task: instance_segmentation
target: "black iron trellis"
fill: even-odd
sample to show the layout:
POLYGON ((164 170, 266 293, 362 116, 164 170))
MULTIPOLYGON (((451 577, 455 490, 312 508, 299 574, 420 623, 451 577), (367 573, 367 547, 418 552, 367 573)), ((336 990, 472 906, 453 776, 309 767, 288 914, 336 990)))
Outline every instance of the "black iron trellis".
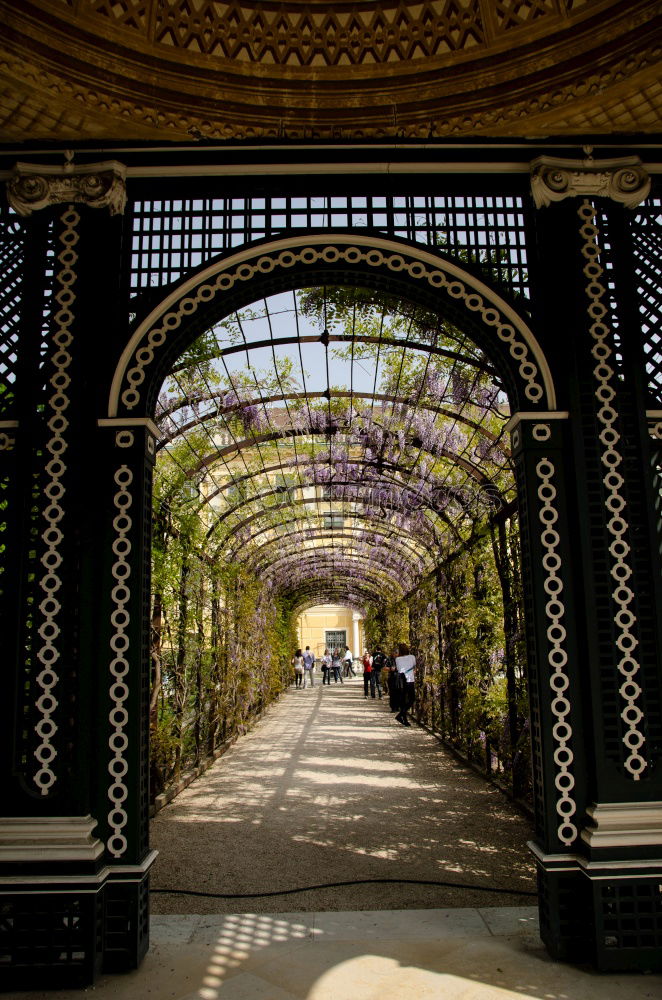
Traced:
POLYGON ((633 246, 637 283, 637 293, 641 322, 642 340, 646 363, 651 401, 654 406, 662 406, 662 280, 660 263, 662 259, 662 197, 658 195, 650 198, 644 205, 640 206, 630 220, 630 230, 633 246))
MULTIPOLYGON (((387 393, 356 392, 353 385, 356 309, 353 315, 352 330, 333 334, 325 327, 324 335, 301 335, 295 292, 292 306, 280 310, 290 313, 296 336, 274 337, 271 305, 264 299, 257 316, 249 308, 250 320, 260 319, 268 326, 266 338, 247 330, 241 313, 230 314, 237 333, 234 344, 220 341, 214 347, 215 327, 208 333, 210 353, 219 358, 232 391, 238 388, 228 366, 228 359, 246 354, 248 370, 255 375, 250 352, 266 350, 275 361, 274 344, 287 345, 299 352, 300 376, 305 391, 285 391, 276 370, 278 392, 264 391, 260 386, 248 387, 240 402, 226 403, 223 392, 214 390, 207 381, 203 391, 188 395, 179 382, 180 363, 176 364, 172 376, 177 385, 179 398, 171 401, 163 399, 157 412, 163 423, 165 448, 180 437, 188 443, 185 431, 201 427, 211 445, 220 436, 224 439, 206 453, 202 452, 182 469, 183 474, 194 483, 203 475, 208 484, 200 507, 224 496, 231 501, 214 519, 208 535, 210 542, 221 524, 225 522, 224 534, 233 534, 240 546, 264 531, 263 515, 283 510, 298 510, 310 533, 316 536, 323 521, 324 500, 329 500, 326 517, 356 517, 358 502, 370 508, 370 490, 365 497, 358 497, 355 484, 350 483, 340 492, 331 484, 316 490, 315 497, 303 499, 303 493, 310 484, 302 476, 302 468, 317 466, 317 460, 305 452, 300 457, 295 446, 298 438, 314 440, 319 435, 294 425, 290 404, 298 401, 311 418, 311 399, 327 400, 329 429, 321 434, 322 445, 327 434, 332 432, 334 442, 343 428, 332 417, 332 399, 347 400, 352 412, 355 402, 369 403, 371 418, 383 424, 384 441, 396 441, 394 422, 395 408, 402 410, 396 423, 404 423, 402 446, 412 451, 399 473, 400 479, 393 486, 411 492, 407 484, 411 469, 415 468, 427 450, 412 428, 414 414, 420 410, 447 420, 450 426, 464 426, 468 433, 467 450, 482 439, 495 445, 503 433, 496 435, 485 427, 483 419, 477 421, 462 412, 462 407, 426 402, 419 387, 414 398, 398 394, 402 367, 401 362, 394 391, 387 393), (302 342, 324 346, 327 388, 324 392, 313 392, 307 387, 301 348, 302 342), (351 359, 348 390, 332 390, 328 364, 331 344, 350 345, 351 359), (247 435, 238 434, 228 422, 247 409, 260 411, 266 426, 247 435), (281 490, 277 484, 265 482, 258 488, 257 480, 277 471, 281 475, 286 467, 294 477, 287 492, 287 503, 273 507, 272 502, 281 490), (261 449, 265 444, 277 448, 278 461, 265 463, 261 449), (274 403, 282 403, 282 420, 274 422, 274 403), (317 511, 313 519, 304 510, 311 502, 317 511), (282 444, 294 450, 294 456, 280 453, 282 444), (267 512, 259 509, 261 503, 267 504, 267 512), (382 420, 378 420, 376 403, 382 420)), ((479 378, 493 378, 493 370, 482 355, 464 336, 443 329, 437 320, 438 330, 413 328, 414 313, 411 304, 401 307, 406 332, 393 339, 380 328, 380 337, 362 337, 365 343, 374 341, 378 351, 388 346, 426 352, 447 360, 454 379, 457 366, 471 369, 472 395, 479 378), (436 342, 442 335, 451 342, 442 346, 436 342)), ((349 463, 351 455, 351 434, 344 433, 343 460, 349 463)), ((476 471, 459 453, 452 460, 471 475, 476 471)), ((374 467, 382 469, 376 480, 382 481, 388 464, 382 468, 384 457, 379 455, 374 467)), ((352 546, 343 546, 338 535, 335 543, 339 551, 351 556, 352 546)), ((428 474, 423 471, 417 489, 428 486, 428 474)), ((457 532, 446 515, 441 517, 454 536, 457 532)), ((390 542, 397 547, 397 534, 391 524, 390 542)), ((275 537, 280 528, 272 525, 271 538, 275 537)), ((450 480, 447 492, 450 497, 455 486, 450 480)), ((328 462, 333 476, 330 447, 328 462)), ((426 377, 430 361, 424 363, 426 377)), ((224 558, 232 554, 224 550, 224 558)))
POLYGON ((0 398, 0 415, 7 417, 12 415, 15 403, 14 384, 16 379, 18 359, 19 320, 22 286, 22 272, 24 257, 24 228, 19 219, 4 208, 0 222, 0 270, 3 275, 3 282, 0 291, 0 383, 2 387, 0 398))
POLYGON ((216 255, 265 238, 275 238, 284 234, 336 228, 370 231, 443 250, 448 256, 483 270, 487 278, 520 300, 524 308, 529 295, 524 197, 505 192, 501 194, 358 195, 210 197, 135 201, 131 206, 133 226, 130 288, 134 296, 179 280, 185 274, 211 260, 216 255))

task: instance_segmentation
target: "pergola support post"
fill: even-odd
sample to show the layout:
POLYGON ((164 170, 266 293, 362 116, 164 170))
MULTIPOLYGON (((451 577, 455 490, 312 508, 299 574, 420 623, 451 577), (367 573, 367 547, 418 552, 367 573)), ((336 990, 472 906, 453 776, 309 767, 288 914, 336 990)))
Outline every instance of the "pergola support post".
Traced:
POLYGON ((658 754, 662 739, 661 624, 659 553, 651 516, 653 489, 643 378, 645 370, 640 318, 636 306, 634 267, 624 218, 648 192, 649 180, 635 161, 579 162, 571 170, 566 162, 542 159, 533 164, 533 190, 540 208, 536 221, 536 253, 531 272, 536 316, 553 370, 563 371, 561 404, 569 415, 562 460, 566 478, 573 579, 577 663, 570 666, 581 694, 580 715, 573 728, 574 751, 584 754, 584 785, 574 820, 580 836, 560 849, 539 835, 533 846, 540 876, 542 937, 555 958, 590 957, 601 970, 662 969, 662 895, 660 891, 662 828, 662 779, 658 754))
MULTIPOLYGON (((138 828, 146 823, 146 801, 135 801, 120 787, 125 767, 146 769, 147 737, 131 732, 143 728, 143 664, 134 660, 130 678, 141 677, 123 699, 125 680, 106 643, 122 626, 122 613, 106 618, 101 598, 104 543, 119 512, 103 482, 110 459, 98 441, 109 433, 96 425, 103 408, 95 376, 126 335, 120 285, 124 194, 123 170, 118 163, 78 169, 69 164, 63 168, 18 169, 8 186, 9 202, 26 220, 13 418, 0 426, 0 456, 8 466, 7 561, 15 586, 5 587, 8 661, 4 670, 0 725, 3 774, 7 777, 0 806, 0 956, 4 988, 88 986, 100 971, 136 968, 148 946, 148 870, 154 858, 138 828), (127 817, 126 849, 117 851, 107 816, 127 817), (118 723, 127 720, 126 732, 109 748, 110 713, 116 710, 118 723)), ((144 517, 133 517, 140 536, 132 557, 150 563, 144 517)), ((135 612, 132 622, 134 649, 142 650, 143 622, 135 612)), ((147 429, 135 432, 154 442, 147 429)))

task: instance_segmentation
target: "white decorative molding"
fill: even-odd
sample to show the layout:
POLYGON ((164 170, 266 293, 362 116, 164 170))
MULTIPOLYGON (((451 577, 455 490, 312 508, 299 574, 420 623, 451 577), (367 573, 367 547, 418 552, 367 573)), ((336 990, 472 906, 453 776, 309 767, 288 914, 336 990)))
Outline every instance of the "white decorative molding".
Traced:
POLYGON ((114 537, 112 548, 114 560, 111 570, 114 582, 111 594, 113 605, 111 620, 113 631, 110 640, 112 659, 109 666, 111 684, 109 694, 112 705, 109 715, 111 731, 109 742, 111 756, 108 766, 111 783, 108 789, 108 797, 112 805, 107 818, 112 832, 107 843, 108 850, 115 857, 119 857, 127 850, 127 841, 123 831, 128 821, 128 817, 123 805, 129 795, 124 779, 128 771, 128 763, 125 755, 128 747, 128 737, 125 730, 129 720, 126 704, 129 694, 127 679, 129 672, 129 662, 126 655, 129 647, 129 637, 127 631, 130 621, 128 606, 130 598, 129 580, 131 572, 131 542, 128 536, 133 524, 129 511, 134 500, 129 488, 133 481, 133 473, 127 465, 122 465, 115 471, 114 482, 118 488, 112 500, 117 511, 113 521, 114 537))
POLYGON ((487 332, 505 344, 523 382, 523 393, 532 405, 542 404, 553 410, 556 403, 554 384, 545 356, 532 331, 517 312, 492 289, 457 265, 421 248, 401 246, 381 237, 350 233, 332 237, 327 234, 305 234, 290 237, 256 249, 249 247, 224 260, 215 262, 174 289, 137 328, 125 348, 115 373, 109 397, 108 417, 116 417, 121 406, 130 411, 141 405, 141 388, 147 369, 173 332, 189 321, 201 306, 254 278, 299 265, 309 266, 317 263, 381 267, 419 281, 464 305, 485 327, 487 332))
POLYGON ((551 436, 551 426, 547 423, 537 423, 533 425, 532 432, 532 437, 538 442, 544 442, 549 440, 551 436))
POLYGON ((569 411, 518 411, 512 415, 503 428, 507 432, 512 432, 518 427, 521 422, 528 421, 539 421, 562 420, 568 419, 569 415, 569 411))
POLYGON ((567 696, 570 682, 565 669, 569 660, 565 646, 567 635, 563 621, 565 607, 561 599, 564 587, 560 573, 562 562, 558 551, 560 536, 555 526, 559 516, 554 505, 558 493, 552 481, 556 471, 553 464, 548 458, 542 458, 535 467, 539 483, 537 492, 541 505, 538 515, 542 528, 540 540, 544 551, 542 565, 546 574, 543 586, 548 599, 544 609, 548 623, 546 633, 548 644, 547 660, 550 672, 549 683, 553 697, 550 707, 555 720, 552 730, 555 747, 553 758, 556 766, 555 785, 558 794, 556 810, 561 821, 556 832, 561 843, 569 846, 577 839, 578 831, 572 819, 578 809, 572 794, 575 787, 575 778, 571 771, 574 755, 569 744, 573 734, 569 719, 571 706, 567 696))
POLYGON ((113 417, 111 418, 100 418, 98 421, 98 426, 103 428, 105 427, 121 429, 123 428, 144 427, 158 440, 162 437, 162 433, 158 426, 151 418, 145 417, 113 417))
POLYGON ((607 495, 605 503, 607 510, 606 528, 612 540, 609 549, 611 560, 610 574, 615 585, 611 595, 615 606, 614 624, 617 632, 616 645, 621 657, 616 667, 623 678, 619 691, 624 706, 621 717, 626 727, 623 742, 627 752, 624 766, 634 780, 639 780, 648 763, 639 751, 645 742, 645 736, 638 727, 643 718, 643 713, 637 702, 642 693, 637 677, 640 672, 640 664, 634 654, 639 641, 633 631, 637 619, 630 607, 634 600, 634 593, 629 584, 633 572, 630 564, 629 525, 626 517, 627 505, 621 493, 625 480, 619 469, 623 459, 619 449, 618 412, 616 408, 616 392, 612 385, 615 375, 612 365, 611 329, 608 320, 608 306, 601 300, 608 299, 603 267, 600 261, 599 230, 595 219, 596 211, 591 202, 586 198, 577 209, 581 221, 580 234, 583 239, 582 254, 586 262, 582 272, 587 280, 586 291, 590 335, 593 341, 591 353, 596 362, 593 372, 596 384, 595 395, 598 405, 596 416, 601 429, 598 435, 602 450, 601 461, 604 471, 603 482, 607 495))
POLYGON ((98 821, 88 815, 80 817, 13 817, 0 819, 0 861, 8 863, 19 862, 73 861, 95 861, 104 851, 103 843, 91 834, 98 821))
POLYGON ((566 871, 571 872, 583 871, 594 880, 612 880, 622 878, 650 879, 659 881, 662 876, 662 859, 657 851, 655 857, 646 859, 593 861, 576 854, 547 854, 533 841, 528 841, 527 846, 542 866, 554 872, 566 871))
POLYGON ((93 164, 74 165, 69 161, 60 166, 17 163, 7 184, 7 197, 12 208, 21 216, 29 216, 32 212, 55 204, 66 203, 83 203, 94 208, 108 208, 111 215, 123 213, 126 202, 126 167, 117 161, 109 161, 93 164))
POLYGON ((61 569, 63 558, 60 549, 64 536, 60 525, 65 513, 63 503, 66 491, 62 480, 67 468, 64 457, 68 447, 66 431, 70 428, 66 412, 70 404, 68 393, 71 380, 68 370, 73 360, 70 351, 74 338, 70 328, 74 321, 76 267, 78 254, 75 248, 79 240, 77 228, 81 217, 70 204, 60 218, 63 227, 58 237, 61 248, 56 258, 58 264, 55 274, 52 349, 49 360, 53 370, 48 382, 53 391, 46 403, 47 427, 51 435, 44 447, 50 457, 44 468, 47 478, 44 489, 47 505, 40 513, 46 528, 40 534, 46 548, 40 558, 44 571, 38 583, 45 595, 37 608, 43 619, 37 631, 42 641, 35 654, 42 668, 35 680, 41 692, 36 700, 36 708, 41 717, 34 728, 40 741, 33 753, 39 766, 32 779, 42 795, 47 795, 57 778, 51 766, 57 754, 52 741, 58 729, 53 717, 58 704, 55 694, 59 678, 55 668, 61 655, 56 644, 62 630, 58 621, 61 605, 56 595, 62 585, 61 569))
POLYGON ((629 208, 635 208, 649 195, 651 184, 650 177, 638 156, 595 161, 590 156, 583 160, 541 156, 531 162, 531 189, 536 207, 545 207, 569 197, 601 197, 608 198, 623 204, 629 208))
POLYGON ((12 431, 14 428, 18 427, 18 422, 5 422, 0 424, 0 451, 10 451, 14 449, 16 442, 16 438, 12 431))
POLYGON ((648 410, 646 413, 646 417, 648 421, 650 437, 655 440, 662 440, 662 410, 648 410))
POLYGON ((662 801, 619 803, 597 803, 586 809, 591 824, 581 831, 581 839, 593 848, 656 846, 662 845, 662 801))
POLYGON ((46 891, 45 887, 65 887, 74 885, 78 891, 92 893, 107 882, 121 881, 123 883, 140 883, 157 858, 159 852, 151 849, 141 864, 122 864, 107 866, 92 874, 49 874, 30 875, 24 872, 20 875, 10 875, 0 876, 0 888, 10 889, 16 893, 33 891, 31 887, 41 888, 46 891))

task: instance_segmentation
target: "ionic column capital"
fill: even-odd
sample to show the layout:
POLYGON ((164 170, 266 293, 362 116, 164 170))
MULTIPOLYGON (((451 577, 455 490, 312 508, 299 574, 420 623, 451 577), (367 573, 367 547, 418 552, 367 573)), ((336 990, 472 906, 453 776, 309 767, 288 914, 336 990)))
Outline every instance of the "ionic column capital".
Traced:
POLYGON ((531 162, 531 189, 535 204, 539 208, 572 197, 600 197, 609 198, 629 208, 634 208, 647 198, 651 184, 650 177, 637 156, 605 160, 595 160, 590 156, 583 160, 541 156, 531 162))
POLYGON ((126 166, 116 161, 109 161, 93 164, 74 165, 70 160, 61 166, 21 163, 16 163, 7 184, 7 197, 10 205, 20 216, 29 216, 35 211, 55 204, 77 202, 96 208, 108 208, 110 215, 123 213, 126 202, 126 166))

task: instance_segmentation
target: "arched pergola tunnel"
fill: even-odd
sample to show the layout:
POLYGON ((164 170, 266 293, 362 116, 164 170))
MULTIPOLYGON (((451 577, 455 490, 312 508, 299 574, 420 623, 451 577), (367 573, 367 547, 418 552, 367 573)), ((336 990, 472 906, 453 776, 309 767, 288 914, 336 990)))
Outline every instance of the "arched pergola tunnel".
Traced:
MULTIPOLYGON (((524 656, 515 629, 521 630, 521 587, 516 565, 508 615, 501 613, 503 598, 487 535, 500 547, 494 517, 507 521, 514 511, 514 476, 505 431, 510 406, 493 367, 470 339, 443 317, 384 291, 333 284, 279 293, 235 311, 204 332, 174 363, 159 395, 155 417, 161 436, 156 447, 155 502, 156 541, 152 655, 155 669, 151 693, 153 738, 152 785, 153 795, 224 741, 290 681, 295 615, 317 604, 346 606, 367 616, 371 640, 390 646, 408 638, 408 604, 424 579, 431 580, 461 552, 468 552, 484 574, 489 564, 491 589, 484 586, 462 640, 480 645, 468 669, 446 657, 447 683, 433 682, 443 658, 438 644, 446 622, 434 612, 433 642, 411 639, 421 667, 421 716, 426 689, 430 706, 447 697, 454 705, 448 717, 456 744, 511 781, 516 746, 526 762, 524 656), (270 639, 244 604, 240 613, 231 594, 239 573, 252 584, 253 603, 277 610, 270 639), (492 696, 490 746, 483 747, 484 733, 458 707, 466 701, 466 686, 492 696), (241 709, 227 694, 238 685, 243 689, 241 709), (208 699, 210 685, 223 694, 208 699), (396 621, 406 632, 395 636, 396 621), (508 733, 503 727, 511 705, 508 733)), ((500 560, 518 562, 511 536, 500 560)), ((429 721, 441 731, 444 712, 429 710, 429 721)))
MULTIPOLYGON (((26 223, 8 216, 7 371, 2 442, 8 471, 5 560, 19 587, 6 595, 13 628, 11 681, 2 738, 11 776, 6 805, 23 845, 9 876, 13 927, 29 928, 36 908, 54 935, 70 928, 61 981, 89 981, 97 968, 131 968, 147 948, 149 757, 148 723, 152 724, 152 775, 184 765, 187 739, 195 754, 211 751, 227 734, 190 709, 204 702, 215 725, 224 716, 240 729, 284 684, 294 614, 327 600, 363 611, 373 635, 391 640, 407 623, 420 660, 420 716, 456 738, 468 724, 460 686, 443 665, 475 659, 474 681, 496 678, 518 694, 517 657, 525 655, 530 704, 531 777, 544 940, 554 956, 592 955, 601 968, 651 967, 659 929, 627 931, 632 908, 655 913, 660 720, 656 492, 651 466, 659 433, 659 353, 652 333, 660 302, 650 247, 660 237, 658 201, 627 217, 623 203, 646 178, 635 170, 624 198, 607 196, 589 167, 579 191, 536 162, 533 189, 549 193, 550 209, 535 209, 523 180, 493 181, 486 196, 476 178, 454 177, 451 194, 405 195, 367 225, 352 203, 372 199, 349 184, 344 217, 318 232, 290 208, 266 232, 239 180, 244 228, 235 242, 231 199, 205 198, 181 181, 191 200, 153 196, 148 184, 132 181, 128 214, 106 215, 106 202, 53 201, 26 223), (58 825, 37 872, 30 844, 52 822, 58 825), (195 234, 214 231, 221 215, 230 234, 221 251, 195 234), (179 227, 189 242, 181 255, 168 242, 179 227), (69 850, 66 871, 57 852, 64 836, 69 850), (471 648, 457 618, 470 618, 471 648)), ((505 699, 510 746, 489 759, 524 758, 522 705, 505 699)), ((13 936, 7 948, 19 982, 29 964, 13 936)), ((124 192, 124 180, 111 164, 107 190, 124 192)), ((20 184, 13 184, 13 204, 23 206, 20 184)))
MULTIPOLYGON (((330 285, 273 295, 229 315, 204 334, 176 361, 159 397, 155 418, 163 434, 157 446, 155 519, 158 524, 153 625, 153 745, 172 749, 152 757, 153 795, 229 736, 289 680, 292 648, 282 648, 283 632, 293 641, 293 617, 316 603, 344 605, 369 616, 372 640, 395 646, 385 622, 390 616, 407 625, 407 597, 466 546, 478 562, 493 562, 484 537, 494 516, 507 516, 514 507, 514 481, 504 429, 509 413, 507 398, 486 358, 459 330, 435 314, 376 290, 330 285), (269 643, 250 615, 240 617, 220 579, 235 569, 269 594, 264 603, 280 609, 279 627, 269 643), (239 683, 244 689, 242 711, 227 700, 228 689, 239 683), (206 694, 210 685, 226 693, 209 701, 206 694), (173 566, 172 551, 175 535, 182 555, 173 566), (233 635, 233 656, 226 655, 230 631, 233 635), (193 631, 200 641, 192 645, 186 636, 193 631), (241 661, 252 681, 242 680, 241 661), (168 559, 169 575, 158 571, 168 559), (201 672, 200 658, 210 659, 201 672)), ((463 637, 469 645, 480 631, 483 647, 468 672, 458 664, 445 663, 452 689, 454 738, 468 751, 511 780, 513 760, 526 719, 522 648, 514 633, 503 639, 502 615, 485 601, 463 637), (509 685, 492 704, 491 746, 483 749, 481 731, 458 712, 467 684, 486 693, 505 675, 509 685), (501 732, 509 703, 512 708, 509 734, 501 732)), ((438 621, 432 645, 412 639, 422 667, 427 659, 429 679, 440 662, 438 621)), ((521 626, 517 581, 506 629, 521 626)), ((430 705, 443 698, 443 684, 429 691, 430 705)), ((490 593, 490 604, 500 608, 499 594, 490 593)))
MULTIPOLYGON (((254 537, 263 551, 280 537, 318 531, 323 524, 313 524, 349 505, 356 522, 348 539, 361 541, 361 526, 380 525, 393 546, 413 530, 407 521, 416 522, 437 546, 448 531, 462 537, 452 518, 461 520, 471 507, 496 507, 512 500, 513 484, 502 439, 508 403, 483 359, 438 347, 434 356, 409 341, 388 336, 391 326, 441 322, 435 316, 415 315, 414 308, 389 317, 387 302, 362 301, 361 291, 340 290, 348 300, 343 319, 352 321, 353 331, 341 340, 323 326, 316 339, 319 350, 303 362, 300 342, 280 358, 288 373, 281 377, 274 342, 282 349, 283 335, 274 337, 272 370, 260 370, 251 357, 264 351, 264 340, 244 345, 245 369, 230 369, 226 359, 235 348, 211 347, 208 334, 201 338, 205 361, 175 367, 157 408, 157 421, 165 433, 159 445, 177 466, 186 486, 193 483, 201 495, 198 511, 209 511, 207 538, 221 559, 254 537), (323 391, 291 391, 311 378, 306 366, 323 370, 326 384, 323 391), (334 386, 339 380, 371 382, 373 393, 334 386), (282 522, 268 530, 263 523, 267 513, 282 522), (388 381, 394 382, 390 395, 373 388, 388 381), (341 355, 348 340, 352 357, 347 365, 341 355), (283 391, 274 394, 268 390, 274 380, 283 391)), ((282 307, 274 317, 265 298, 260 319, 271 327, 284 321, 282 307)), ((248 321, 237 312, 224 336, 246 328, 248 321)), ((288 319, 297 321, 297 295, 292 293, 288 319)), ((429 340, 441 338, 440 329, 421 331, 429 340)), ((452 327, 442 334, 446 343, 458 340, 452 327)), ((318 322, 327 309, 325 288, 318 322)))

